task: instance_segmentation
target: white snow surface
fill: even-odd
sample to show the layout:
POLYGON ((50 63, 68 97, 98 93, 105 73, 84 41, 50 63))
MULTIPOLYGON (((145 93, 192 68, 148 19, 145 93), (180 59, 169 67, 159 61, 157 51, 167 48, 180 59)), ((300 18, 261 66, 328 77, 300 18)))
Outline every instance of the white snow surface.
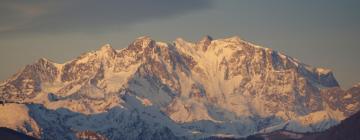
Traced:
POLYGON ((11 113, 7 110, 15 108, 23 117, 6 122, 0 120, 0 126, 7 126, 41 138, 75 138, 76 133, 88 130, 98 133, 110 139, 136 139, 142 136, 149 137, 161 132, 166 132, 167 139, 174 136, 192 139, 203 138, 209 136, 243 137, 259 132, 267 132, 281 129, 285 129, 297 132, 320 131, 335 125, 345 117, 341 110, 329 107, 330 102, 321 95, 320 90, 328 88, 337 88, 336 81, 333 77, 320 77, 332 73, 328 69, 311 67, 282 53, 244 41, 239 37, 213 40, 208 37, 197 43, 192 43, 179 38, 172 43, 156 42, 149 37, 145 36, 137 38, 127 49, 115 50, 108 44, 102 46, 99 50, 84 54, 74 60, 61 64, 45 60, 49 63, 34 64, 5 81, 0 87, 0 95, 8 101, 21 101, 21 104, 0 106, 1 112, 8 120, 11 113), (24 122, 30 123, 33 131, 23 129, 24 122), (46 132, 53 131, 50 135, 40 134, 37 129, 42 129, 46 132), (21 94, 20 88, 26 89, 26 95, 21 94), (37 69, 41 69, 41 73, 37 73, 37 69), (69 135, 62 135, 66 131, 69 135), (322 81, 318 79, 327 79, 322 81))

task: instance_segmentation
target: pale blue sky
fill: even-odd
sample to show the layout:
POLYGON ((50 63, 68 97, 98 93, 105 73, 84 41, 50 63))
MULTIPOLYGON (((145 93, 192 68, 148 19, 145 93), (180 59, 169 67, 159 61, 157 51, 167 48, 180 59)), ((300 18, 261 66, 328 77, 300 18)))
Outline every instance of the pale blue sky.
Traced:
POLYGON ((103 44, 109 43, 115 48, 124 48, 137 37, 147 35, 158 41, 172 42, 176 37, 181 37, 193 42, 205 35, 210 35, 215 38, 222 38, 237 35, 248 41, 283 52, 302 61, 307 64, 314 66, 330 68, 334 71, 336 77, 341 85, 346 88, 360 81, 360 62, 359 47, 360 32, 360 1, 356 0, 265 0, 184 0, 180 1, 162 0, 124 0, 118 1, 114 0, 106 1, 87 0, 73 1, 68 0, 60 1, 33 1, 1 0, 0 5, 0 79, 4 80, 26 65, 32 63, 38 59, 44 57, 60 63, 70 60, 83 53, 96 49, 103 44))

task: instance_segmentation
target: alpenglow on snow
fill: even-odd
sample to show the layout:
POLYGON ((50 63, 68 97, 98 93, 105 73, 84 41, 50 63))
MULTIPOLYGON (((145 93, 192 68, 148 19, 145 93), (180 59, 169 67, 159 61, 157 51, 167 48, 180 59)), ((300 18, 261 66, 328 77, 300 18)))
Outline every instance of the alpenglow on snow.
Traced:
POLYGON ((336 124, 359 109, 360 95, 353 92, 360 87, 345 91, 341 89, 332 72, 328 69, 312 67, 282 53, 271 49, 258 46, 236 37, 215 40, 208 36, 195 43, 188 42, 180 38, 171 43, 157 42, 146 36, 138 38, 126 48, 118 50, 113 49, 109 44, 102 46, 99 50, 83 54, 75 59, 62 64, 59 64, 43 58, 34 63, 25 67, 10 78, 0 84, 0 96, 6 103, 0 107, 0 126, 8 127, 42 139, 74 139, 91 135, 106 139, 198 139, 214 136, 242 137, 261 132, 270 132, 275 130, 282 129, 298 132, 314 132, 324 130, 336 124))

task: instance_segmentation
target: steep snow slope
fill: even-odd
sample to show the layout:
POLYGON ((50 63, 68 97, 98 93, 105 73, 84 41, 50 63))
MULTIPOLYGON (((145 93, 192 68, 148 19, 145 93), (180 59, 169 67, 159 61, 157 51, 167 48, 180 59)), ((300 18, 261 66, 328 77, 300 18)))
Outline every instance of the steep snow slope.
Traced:
POLYGON ((36 120, 36 125, 40 127, 43 133, 35 133, 43 138, 73 139, 82 132, 87 131, 96 132, 100 135, 112 139, 131 139, 152 138, 156 139, 193 138, 222 135, 239 137, 249 135, 257 132, 272 131, 285 128, 289 130, 302 132, 309 131, 321 131, 333 125, 359 109, 359 101, 353 89, 346 92, 341 90, 331 71, 327 69, 312 67, 282 53, 247 42, 237 37, 213 40, 208 35, 195 44, 179 38, 172 43, 157 42, 145 36, 138 38, 126 48, 119 50, 115 50, 108 44, 102 46, 99 50, 83 54, 74 60, 59 65, 46 59, 41 59, 35 63, 26 67, 0 85, 1 98, 9 102, 24 104, 30 113, 30 118, 36 120))

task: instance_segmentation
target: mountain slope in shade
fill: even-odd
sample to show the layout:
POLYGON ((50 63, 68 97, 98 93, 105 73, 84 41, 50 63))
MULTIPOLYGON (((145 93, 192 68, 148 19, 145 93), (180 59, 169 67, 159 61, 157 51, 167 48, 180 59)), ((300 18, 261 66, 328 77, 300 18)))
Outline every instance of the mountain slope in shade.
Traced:
MULTIPOLYGON (((279 130, 268 133, 265 133, 253 135, 250 137, 255 138, 260 140, 264 139, 269 140, 356 140, 360 139, 360 132, 359 134, 360 126, 360 111, 347 118, 344 120, 339 124, 332 127, 322 132, 312 133, 300 133, 284 130, 279 130)), ((348 90, 347 92, 352 92, 356 95, 360 95, 360 84, 357 84, 348 90)))
MULTIPOLYGON (((360 138, 360 112, 357 112, 357 113, 342 121, 340 124, 333 127, 329 129, 324 132, 315 134, 304 138, 303 140, 359 140, 360 138)), ((360 94, 360 84, 358 84, 350 89, 349 91, 354 92, 358 95, 360 94)))
MULTIPOLYGON (((75 59, 62 64, 58 64, 43 58, 23 69, 0 85, 0 94, 2 99, 16 106, 23 106, 28 118, 13 124, 0 123, 0 126, 5 126, 16 129, 25 127, 29 120, 34 120, 41 133, 33 129, 25 130, 35 136, 43 138, 74 139, 79 132, 89 131, 94 132, 109 139, 132 139, 151 138, 156 139, 201 138, 212 136, 241 137, 260 132, 268 132, 283 129, 299 132, 314 132, 324 130, 357 111, 359 107, 358 94, 353 90, 343 91, 339 86, 331 71, 327 69, 312 67, 282 53, 247 42, 237 37, 215 40, 208 36, 195 43, 191 43, 179 38, 172 43, 157 42, 148 37, 139 37, 126 48, 117 51, 107 44, 96 51, 85 53, 75 59)), ((8 110, 12 108, 7 105, 3 107, 8 110)))
POLYGON ((315 138, 317 140, 345 140, 343 139, 350 140, 356 140, 360 139, 360 133, 359 135, 360 125, 360 113, 356 113, 356 114, 347 119, 343 121, 338 125, 326 131, 315 138))
POLYGON ((2 127, 0 127, 0 139, 3 140, 37 140, 36 138, 32 137, 26 135, 13 130, 8 128, 2 127))
POLYGON ((328 129, 323 132, 315 133, 299 133, 287 131, 282 130, 278 131, 271 132, 267 134, 260 134, 252 136, 250 136, 261 140, 261 139, 274 140, 359 140, 360 138, 359 129, 360 131, 360 112, 359 112, 344 120, 339 124, 328 129))

